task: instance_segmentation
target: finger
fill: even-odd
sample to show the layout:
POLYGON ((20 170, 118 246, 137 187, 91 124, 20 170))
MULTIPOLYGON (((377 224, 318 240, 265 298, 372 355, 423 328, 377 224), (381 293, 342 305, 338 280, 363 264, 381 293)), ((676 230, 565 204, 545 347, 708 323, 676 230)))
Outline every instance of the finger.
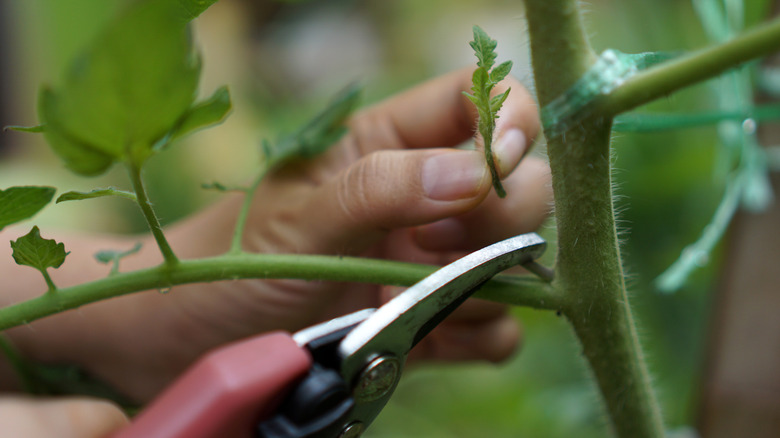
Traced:
MULTIPOLYGON (((461 93, 470 89, 473 68, 464 68, 423 84, 356 115, 350 125, 350 133, 364 154, 381 149, 448 147, 455 146, 474 136, 477 114, 474 104, 461 93)), ((494 93, 498 94, 511 87, 511 91, 501 110, 497 126, 496 138, 500 139, 504 133, 516 128, 523 132, 529 142, 538 134, 539 126, 536 104, 528 92, 516 79, 510 77, 495 86, 494 93)))
POLYGON ((478 208, 456 217, 452 217, 430 224, 418 227, 415 231, 415 242, 422 248, 429 251, 471 251, 511 236, 536 230, 550 213, 552 196, 549 167, 540 159, 525 159, 505 181, 507 197, 501 200, 492 192, 478 208))
MULTIPOLYGON (((490 190, 489 173, 479 152, 448 149, 427 149, 412 151, 378 151, 360 159, 336 177, 315 189, 294 217, 300 221, 293 226, 300 231, 298 248, 323 253, 355 253, 361 251, 394 229, 433 222, 450 216, 462 214, 478 205, 490 190)), ((290 217, 284 217, 289 227, 290 217)))
POLYGON ((462 324, 445 323, 436 328, 417 345, 411 352, 409 358, 413 360, 436 360, 447 361, 484 360, 492 362, 499 362, 507 359, 519 348, 521 339, 521 330, 518 321, 509 315, 501 318, 492 319, 479 324, 472 323, 462 324))
POLYGON ((0 422, 3 426, 3 436, 39 438, 45 437, 80 438, 99 438, 107 436, 126 425, 129 421, 119 408, 109 402, 100 400, 81 398, 56 399, 38 400, 30 398, 14 397, 2 397, 0 401, 0 422))

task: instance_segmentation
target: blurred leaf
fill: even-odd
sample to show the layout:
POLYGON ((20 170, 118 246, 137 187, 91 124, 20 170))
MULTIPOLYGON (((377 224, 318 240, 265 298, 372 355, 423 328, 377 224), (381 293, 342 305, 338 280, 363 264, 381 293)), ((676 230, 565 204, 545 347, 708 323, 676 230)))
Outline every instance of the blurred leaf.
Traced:
POLYGON ((136 201, 136 194, 111 188, 107 188, 105 189, 97 189, 87 192, 70 191, 60 195, 56 201, 58 203, 68 201, 81 200, 101 197, 116 196, 136 201))
POLYGON ((22 132, 35 133, 42 133, 45 129, 45 125, 27 126, 10 125, 4 127, 3 130, 9 130, 22 132))
POLYGON ((119 262, 124 258, 138 252, 142 248, 142 244, 139 242, 134 245, 131 249, 123 251, 117 250, 104 250, 97 252, 94 256, 97 261, 104 264, 112 263, 111 276, 119 271, 119 262))
POLYGON ((360 97, 360 88, 355 85, 351 85, 336 95, 327 107, 316 115, 299 130, 273 144, 264 140, 261 146, 262 152, 269 168, 294 159, 303 158, 311 158, 323 152, 340 139, 347 131, 345 123, 355 108, 360 97))
POLYGON ((19 187, 11 187, 5 190, 0 190, 0 230, 9 225, 26 219, 31 217, 39 211, 50 202, 55 193, 56 189, 49 187, 21 186, 19 187))
POLYGON ((216 91, 211 97, 192 106, 180 121, 178 126, 171 132, 165 142, 166 144, 195 131, 223 121, 232 107, 229 92, 227 87, 223 86, 216 91))
POLYGON ((61 85, 55 88, 44 87, 40 94, 39 114, 41 121, 49 127, 44 133, 54 149, 72 170, 85 175, 93 175, 103 172, 114 162, 119 161, 139 166, 152 154, 152 146, 175 126, 187 112, 194 99, 200 71, 200 61, 193 51, 191 38, 185 21, 181 20, 181 2, 147 0, 134 3, 106 28, 86 51, 73 61, 61 85))
POLYGON ((48 267, 57 268, 61 266, 67 255, 65 251, 63 243, 59 243, 52 239, 43 239, 37 226, 34 226, 28 234, 10 243, 13 250, 13 257, 17 264, 29 266, 34 268, 44 273, 48 267))
POLYGON ((201 188, 208 190, 215 190, 223 192, 232 191, 240 191, 244 192, 248 189, 246 187, 238 186, 227 186, 219 182, 215 182, 209 183, 205 183, 201 184, 201 188))
POLYGON ((177 0, 181 7, 184 13, 184 20, 190 21, 194 19, 207 9, 219 0, 177 0))

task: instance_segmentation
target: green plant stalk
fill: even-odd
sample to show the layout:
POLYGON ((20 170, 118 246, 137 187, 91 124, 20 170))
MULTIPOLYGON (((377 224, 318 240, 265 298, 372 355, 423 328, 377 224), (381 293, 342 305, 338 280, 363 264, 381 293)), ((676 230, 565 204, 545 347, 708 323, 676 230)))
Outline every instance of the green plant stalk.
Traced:
MULTIPOLYGON (((558 230, 558 250, 554 286, 561 295, 563 313, 572 324, 601 391, 615 433, 622 438, 659 438, 665 436, 662 418, 650 381, 639 343, 625 287, 613 209, 610 155, 611 118, 601 118, 596 114, 548 141, 548 152, 552 171, 556 221, 558 230)), ((577 0, 525 0, 535 81, 540 105, 548 103, 576 82, 594 62, 595 56, 584 33, 577 0)))
POLYGON ((137 200, 137 202, 148 225, 162 254, 166 265, 171 267, 176 265, 179 261, 169 244, 165 236, 161 225, 158 219, 146 192, 141 175, 141 170, 138 166, 128 165, 128 171, 137 200))
POLYGON ((641 72, 630 78, 610 94, 603 104, 596 107, 596 111, 602 114, 616 115, 656 99, 663 97, 680 88, 708 79, 749 60, 776 52, 780 47, 780 17, 765 24, 758 26, 726 42, 699 50, 690 54, 673 59, 641 72))
POLYGON ((270 165, 264 164, 262 168, 250 187, 243 190, 244 198, 242 205, 237 218, 229 252, 231 254, 240 254, 243 250, 243 236, 254 199, 254 194, 267 173, 270 169, 270 165))
POLYGON ((506 192, 501 182, 501 179, 498 173, 492 150, 492 143, 494 132, 494 127, 495 121, 489 121, 483 133, 484 149, 486 161, 491 174, 491 179, 494 189, 499 197, 502 198, 506 197, 506 192))
POLYGON ((56 292, 57 288, 52 279, 47 269, 43 269, 40 271, 44 278, 48 288, 47 293, 51 294, 56 292))
POLYGON ((749 118, 757 122, 776 120, 780 119, 780 104, 771 104, 730 111, 713 111, 686 113, 638 113, 624 114, 617 117, 613 126, 613 131, 626 132, 655 132, 691 128, 717 124, 723 121, 736 121, 741 122, 749 118))
MULTIPOLYGON (((168 288, 175 285, 255 278, 279 278, 349 282, 410 286, 440 268, 435 266, 365 258, 297 254, 285 255, 252 254, 242 253, 195 260, 182 260, 173 266, 162 264, 156 267, 132 272, 120 273, 95 281, 61 289, 55 294, 45 294, 36 298, 0 309, 0 331, 66 310, 104 299, 140 291, 168 288)), ((557 310, 560 304, 549 282, 533 276, 501 275, 487 283, 474 295, 480 298, 510 304, 557 310)))

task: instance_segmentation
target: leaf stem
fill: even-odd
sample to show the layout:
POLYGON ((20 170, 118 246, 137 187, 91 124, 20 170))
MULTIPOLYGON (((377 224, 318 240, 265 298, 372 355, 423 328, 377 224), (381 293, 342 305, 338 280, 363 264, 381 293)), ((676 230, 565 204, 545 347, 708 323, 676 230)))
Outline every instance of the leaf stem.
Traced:
POLYGON ((128 165, 128 171, 134 190, 137 199, 136 200, 162 254, 166 265, 171 267, 176 265, 179 261, 169 244, 165 236, 161 225, 146 192, 141 176, 141 169, 133 165, 128 165))
POLYGON ((690 54, 673 59, 641 72, 628 79, 608 96, 595 109, 602 114, 616 115, 669 94, 679 89, 718 75, 727 70, 750 60, 776 52, 780 43, 780 17, 749 30, 729 41, 699 50, 690 54))
POLYGON ((55 293, 57 290, 57 288, 49 274, 47 269, 40 270, 40 271, 44 278, 48 287, 48 289, 47 293, 55 293))
POLYGON ((254 195, 263 179, 270 169, 271 166, 265 163, 250 187, 242 189, 244 193, 244 197, 241 209, 238 214, 229 252, 231 254, 239 254, 243 252, 242 246, 244 233, 254 199, 254 195))
MULTIPOLYGON (((56 313, 100 300, 135 292, 165 288, 177 285, 243 279, 276 278, 335 281, 410 286, 440 268, 435 266, 365 258, 296 254, 285 255, 253 254, 242 253, 195 260, 182 260, 173 266, 163 264, 152 268, 126 273, 119 273, 96 281, 61 289, 55 294, 48 294, 0 309, 0 331, 56 313)), ((533 276, 499 275, 487 283, 474 297, 516 305, 530 306, 541 309, 558 310, 561 303, 550 283, 533 276)))
POLYGON ((498 173, 492 150, 493 128, 495 121, 491 121, 488 125, 487 129, 483 136, 485 157, 486 158, 486 162, 491 174, 491 178, 494 189, 499 197, 502 198, 506 197, 506 191, 501 183, 501 179, 498 173))

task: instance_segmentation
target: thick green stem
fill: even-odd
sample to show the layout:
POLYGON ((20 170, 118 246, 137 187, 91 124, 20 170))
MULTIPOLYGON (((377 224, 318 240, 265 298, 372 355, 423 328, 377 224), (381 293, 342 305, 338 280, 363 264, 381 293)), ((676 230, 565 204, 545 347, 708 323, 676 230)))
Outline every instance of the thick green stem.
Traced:
POLYGON ((597 110, 604 114, 616 115, 669 94, 679 89, 718 75, 725 71, 747 61, 776 52, 780 47, 780 17, 770 22, 748 31, 727 42, 703 49, 666 62, 642 72, 630 78, 607 97, 602 105, 597 106, 597 110))
MULTIPOLYGON (((58 290, 57 294, 45 294, 37 298, 0 309, 0 331, 66 310, 104 299, 139 291, 168 288, 175 285, 255 278, 279 278, 349 282, 410 286, 436 270, 435 266, 362 258, 308 255, 270 255, 245 253, 236 255, 232 254, 206 259, 180 261, 174 266, 165 265, 133 272, 116 274, 96 281, 58 290)), ((474 295, 480 298, 515 305, 528 306, 543 309, 559 310, 560 305, 557 296, 549 283, 536 277, 508 275, 501 275, 493 279, 474 295)))
MULTIPOLYGON (((663 423, 642 355, 625 288, 613 210, 609 143, 612 120, 593 116, 548 141, 548 146, 555 198, 555 213, 558 230, 558 256, 554 286, 562 293, 563 312, 571 322, 598 383, 617 436, 624 438, 658 438, 664 435, 663 423)), ((548 103, 577 81, 593 63, 595 58, 584 34, 577 1, 572 0, 526 0, 534 73, 540 105, 548 103)))
POLYGON ((178 262, 177 258, 169 244, 165 236, 161 225, 156 215, 149 199, 142 181, 140 168, 131 165, 127 167, 134 190, 138 204, 159 247, 167 266, 175 266, 178 262))

